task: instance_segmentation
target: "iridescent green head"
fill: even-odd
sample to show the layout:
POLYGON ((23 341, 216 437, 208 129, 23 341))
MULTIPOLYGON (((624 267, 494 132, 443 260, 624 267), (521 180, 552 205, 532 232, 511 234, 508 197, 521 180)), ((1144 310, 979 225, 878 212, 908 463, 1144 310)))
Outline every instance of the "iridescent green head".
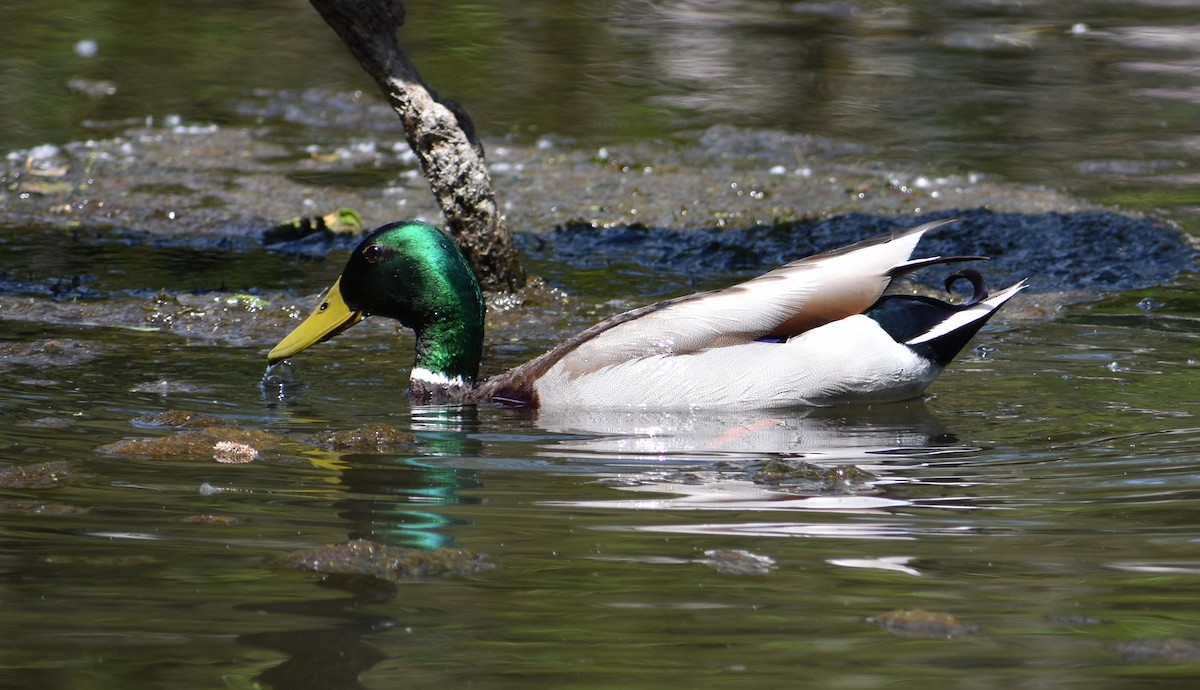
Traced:
POLYGON ((481 359, 485 308, 479 283, 453 240, 435 226, 415 220, 388 224, 370 233, 352 253, 340 277, 323 296, 318 308, 267 355, 272 363, 292 356, 310 346, 333 337, 368 316, 376 315, 394 318, 415 331, 417 341, 414 371, 471 384, 476 380, 481 359))

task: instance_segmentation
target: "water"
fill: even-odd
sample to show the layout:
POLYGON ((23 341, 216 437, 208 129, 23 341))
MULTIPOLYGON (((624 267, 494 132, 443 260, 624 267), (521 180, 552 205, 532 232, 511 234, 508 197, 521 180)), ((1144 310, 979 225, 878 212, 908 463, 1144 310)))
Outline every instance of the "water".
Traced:
MULTIPOLYGON (((858 147, 871 163, 911 165, 932 173, 981 172, 1058 188, 1132 208, 1162 210, 1192 229, 1198 197, 1196 8, 1189 2, 912 2, 781 3, 761 0, 654 3, 523 2, 449 3, 416 1, 405 3, 410 18, 401 35, 429 84, 468 107, 481 132, 494 136, 563 136, 598 145, 643 138, 683 139, 713 124, 736 124, 835 137, 858 147)), ((351 130, 365 123, 352 112, 339 121, 336 104, 275 105, 260 96, 282 90, 376 91, 329 29, 305 3, 276 2, 195 4, 170 1, 133 9, 63 1, 8 3, 1 11, 0 149, 108 135, 148 116, 237 125, 282 118, 303 122, 337 121, 351 130), (95 40, 95 56, 79 56, 78 41, 95 40)))
MULTIPOLYGON (((1200 438, 1193 385, 1200 313, 1190 281, 1071 309, 1063 320, 987 329, 921 402, 860 409, 721 415, 575 415, 532 420, 505 409, 411 411, 399 396, 412 342, 383 327, 357 329, 299 359, 292 388, 259 387, 263 347, 117 327, 7 323, 0 413, 6 467, 61 459, 69 466, 68 480, 43 488, 5 489, 0 500, 5 643, 0 652, 6 687, 334 687, 445 686, 664 687, 686 682, 721 687, 871 687, 898 681, 965 687, 1035 683, 1122 688, 1187 681, 1195 675, 1196 616, 1188 605, 1200 571, 1192 513, 1200 483, 1195 467, 1200 438), (394 545, 465 548, 486 554, 495 569, 474 575, 390 586, 280 570, 273 564, 288 553, 365 536, 394 545), (168 409, 190 410, 284 437, 253 464, 225 465, 208 458, 111 456, 96 449, 121 439, 172 435, 131 420, 168 409), (756 484, 742 471, 747 463, 781 458, 862 467, 871 477, 833 490, 756 484), (323 452, 301 442, 308 434, 383 421, 416 435, 415 448, 379 454, 323 452), (902 636, 867 621, 900 608, 951 614, 974 631, 948 639, 902 636), (747 551, 774 562, 767 574, 722 574, 704 554, 721 549, 747 551)), ((490 344, 489 366, 502 369, 536 353, 535 342, 490 344)), ((602 295, 584 290, 574 298, 595 304, 602 295)))
MULTIPOLYGON (((919 402, 862 409, 723 415, 576 415, 535 419, 502 409, 412 411, 401 397, 412 338, 371 322, 302 355, 288 389, 260 385, 267 349, 341 263, 183 242, 146 244, 135 231, 54 235, 7 218, 0 226, 0 471, 61 461, 41 484, 0 488, 0 686, 18 688, 678 687, 1192 687, 1200 674, 1198 501, 1200 304, 1194 274, 1064 307, 1043 292, 997 320, 919 402), (496 567, 481 573, 395 585, 279 569, 283 555, 364 536, 396 546, 470 548, 496 567), (251 464, 220 464, 210 457, 113 455, 100 448, 130 438, 171 438, 178 432, 134 420, 168 410, 186 410, 280 437, 251 464), (414 444, 383 453, 321 451, 303 439, 376 421, 414 434, 414 444), (749 470, 769 460, 803 460, 828 468, 851 464, 871 474, 845 483, 755 484, 749 470), (871 621, 908 608, 955 616, 963 625, 916 637, 871 621), (766 574, 722 573, 718 550, 751 552, 766 574), (1057 318, 1035 317, 1042 300, 1057 318)), ((1196 127, 1193 8, 1184 3, 796 3, 570 4, 454 5, 405 3, 429 29, 409 40, 427 78, 468 104, 485 133, 574 137, 585 145, 687 134, 724 121, 835 136, 869 147, 864 160, 987 173, 1161 214, 1195 230, 1196 127)), ((277 128, 276 139, 342 144, 360 135, 353 126, 262 112, 252 89, 369 88, 303 3, 125 9, 63 2, 5 6, 0 27, 4 149, 108 135, 148 116, 277 128), (85 97, 62 87, 72 77, 115 82, 112 97, 85 97), (77 40, 96 38, 95 57, 76 56, 77 40)), ((525 306, 494 314, 485 367, 493 372, 529 359, 567 332, 644 300, 712 286, 719 279, 652 269, 613 246, 609 258, 574 266, 533 251, 534 271, 570 293, 540 292, 525 306)))

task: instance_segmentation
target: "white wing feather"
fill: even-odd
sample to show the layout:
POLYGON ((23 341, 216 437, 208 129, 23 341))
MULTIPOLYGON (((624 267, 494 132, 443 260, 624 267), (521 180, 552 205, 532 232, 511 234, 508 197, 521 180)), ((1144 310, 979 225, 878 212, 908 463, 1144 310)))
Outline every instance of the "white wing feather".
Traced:
POLYGON ((642 356, 691 353, 720 345, 751 341, 788 326, 782 335, 789 336, 863 311, 878 299, 895 273, 911 263, 928 263, 931 259, 908 260, 920 239, 927 231, 951 221, 939 221, 920 225, 885 239, 801 259, 729 288, 681 299, 609 328, 579 344, 564 358, 567 370, 577 375, 642 356))

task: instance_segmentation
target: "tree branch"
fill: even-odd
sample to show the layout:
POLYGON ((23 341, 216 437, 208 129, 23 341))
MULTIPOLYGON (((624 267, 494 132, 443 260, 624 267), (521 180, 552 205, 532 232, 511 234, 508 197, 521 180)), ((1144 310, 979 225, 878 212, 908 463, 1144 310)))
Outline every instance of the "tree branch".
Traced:
POLYGON ((441 100, 424 85, 395 33, 406 17, 399 0, 309 0, 311 4, 338 35, 367 73, 374 79, 403 123, 407 138, 447 222, 447 228, 474 269, 483 287, 489 290, 514 290, 524 284, 525 274, 511 236, 498 213, 482 148, 475 136, 473 124, 465 110, 456 103, 441 100))

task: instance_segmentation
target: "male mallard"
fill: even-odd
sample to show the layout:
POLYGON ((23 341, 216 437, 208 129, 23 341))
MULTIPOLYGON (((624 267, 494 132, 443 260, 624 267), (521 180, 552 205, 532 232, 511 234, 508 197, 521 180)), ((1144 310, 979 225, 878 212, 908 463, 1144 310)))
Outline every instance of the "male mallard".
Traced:
POLYGON ((909 258, 924 233, 949 221, 933 222, 796 261, 732 287, 659 302, 605 320, 525 364, 476 385, 482 353, 485 306, 477 279, 452 239, 434 225, 411 221, 389 224, 370 233, 353 252, 342 274, 323 296, 317 309, 267 354, 272 364, 332 337, 369 315, 387 316, 416 331, 416 355, 408 390, 417 404, 500 403, 533 407, 642 408, 759 408, 895 401, 919 396, 997 309, 1025 286, 1024 280, 990 297, 980 273, 966 268, 948 276, 945 288, 961 278, 973 284, 973 296, 957 305, 922 296, 880 296, 895 276, 927 266, 983 257, 909 258))

